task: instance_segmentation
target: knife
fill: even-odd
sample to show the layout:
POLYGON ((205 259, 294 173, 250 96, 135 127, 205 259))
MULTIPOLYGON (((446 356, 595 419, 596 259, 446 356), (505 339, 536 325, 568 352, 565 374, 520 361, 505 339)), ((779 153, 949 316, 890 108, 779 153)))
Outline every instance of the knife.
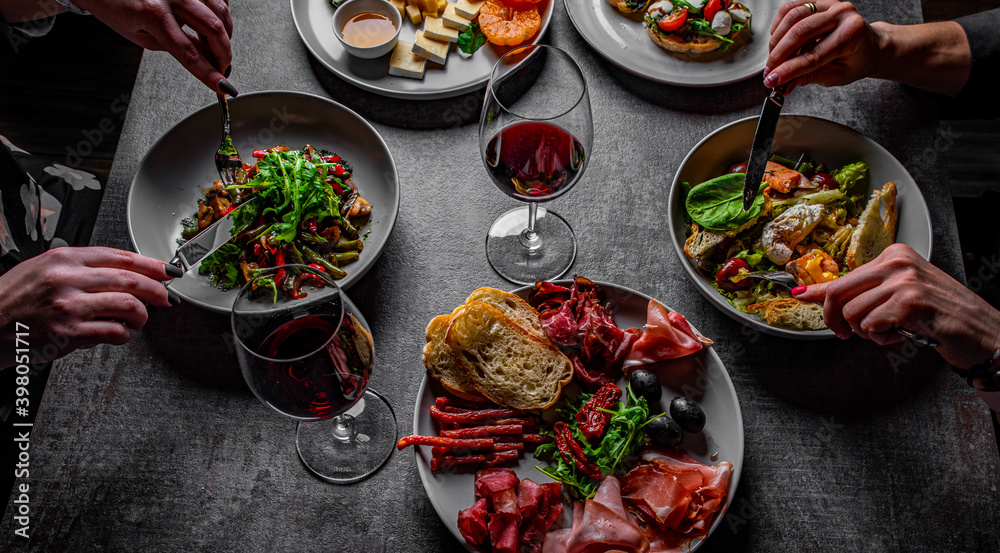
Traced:
POLYGON ((746 171, 743 192, 743 211, 749 210, 758 192, 769 157, 774 135, 784 101, 785 86, 774 87, 768 98, 765 100, 756 130, 746 171))
POLYGON ((234 225, 233 220, 233 214, 255 200, 257 198, 253 198, 240 204, 220 219, 204 229, 177 249, 174 257, 169 263, 181 268, 185 273, 206 257, 230 241, 232 237, 231 232, 234 225))

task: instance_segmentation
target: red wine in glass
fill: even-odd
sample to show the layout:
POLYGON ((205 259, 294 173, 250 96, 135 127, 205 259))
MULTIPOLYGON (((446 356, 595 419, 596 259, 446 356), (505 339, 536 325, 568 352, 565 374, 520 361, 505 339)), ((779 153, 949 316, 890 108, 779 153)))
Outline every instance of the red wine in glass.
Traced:
POLYGON ((487 168, 492 179, 505 194, 521 201, 539 201, 552 199, 570 188, 584 166, 585 154, 582 143, 561 127, 545 122, 528 121, 514 123, 504 127, 488 141, 484 154, 487 168))
POLYGON ((357 335, 357 324, 349 314, 345 314, 343 323, 338 330, 338 319, 330 315, 310 314, 284 323, 268 333, 259 343, 258 357, 254 359, 249 372, 261 387, 267 390, 268 402, 273 408, 293 417, 323 419, 343 413, 354 405, 364 390, 371 372, 371 364, 362 361, 371 357, 370 352, 358 352, 358 345, 366 342, 354 339, 357 335))

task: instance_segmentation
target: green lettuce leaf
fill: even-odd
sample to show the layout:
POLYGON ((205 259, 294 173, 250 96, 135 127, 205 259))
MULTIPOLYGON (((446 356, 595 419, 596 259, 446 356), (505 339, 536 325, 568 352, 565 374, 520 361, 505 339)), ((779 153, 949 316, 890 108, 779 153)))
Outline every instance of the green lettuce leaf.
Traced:
POLYGON ((694 221, 704 228, 719 231, 729 231, 737 229, 757 218, 763 209, 765 198, 760 192, 768 185, 761 183, 758 193, 748 211, 742 209, 745 173, 734 173, 721 176, 702 183, 691 189, 685 201, 687 213, 694 221))

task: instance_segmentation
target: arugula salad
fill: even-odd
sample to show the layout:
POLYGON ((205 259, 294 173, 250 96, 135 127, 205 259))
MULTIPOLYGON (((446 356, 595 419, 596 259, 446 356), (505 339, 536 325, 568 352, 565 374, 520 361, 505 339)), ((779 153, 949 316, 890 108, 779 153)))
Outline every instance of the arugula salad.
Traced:
MULTIPOLYGON (((351 179, 351 165, 335 153, 307 146, 296 152, 282 145, 253 152, 258 164, 251 166, 244 164, 244 173, 234 185, 226 186, 219 180, 207 191, 194 217, 184 220, 181 243, 251 199, 235 213, 231 241, 201 261, 199 273, 210 276, 212 285, 225 290, 242 285, 262 269, 287 264, 306 264, 337 280, 348 275, 342 267, 356 261, 363 247, 359 229, 370 220, 371 205, 362 197, 351 179)), ((288 277, 279 270, 270 284, 293 297, 300 297, 301 278, 288 277)))
MULTIPOLYGON (((685 182, 686 233, 685 254, 734 308, 745 313, 756 311, 755 307, 772 300, 791 297, 788 288, 768 281, 743 277, 749 272, 786 270, 800 286, 832 281, 859 265, 851 247, 860 232, 859 220, 872 201, 878 217, 878 191, 869 199, 867 192, 869 169, 865 162, 859 161, 832 170, 804 153, 796 160, 773 154, 767 165, 759 192, 748 212, 742 209, 742 191, 747 163, 734 164, 723 175, 692 187, 685 182)), ((895 185, 889 182, 884 189, 891 188, 893 225, 895 218, 895 185)))

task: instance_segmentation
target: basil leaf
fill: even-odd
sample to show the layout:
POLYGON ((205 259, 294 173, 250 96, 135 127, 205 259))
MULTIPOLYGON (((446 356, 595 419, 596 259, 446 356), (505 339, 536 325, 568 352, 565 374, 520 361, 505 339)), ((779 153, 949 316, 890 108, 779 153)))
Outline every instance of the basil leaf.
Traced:
POLYGON ((760 191, 767 186, 763 181, 748 212, 742 209, 744 173, 734 173, 721 176, 702 183, 691 189, 685 202, 685 206, 690 217, 703 228, 719 231, 735 230, 755 219, 762 211, 765 200, 760 191))
POLYGON ((479 48, 483 46, 487 40, 486 36, 480 31, 478 22, 473 22, 467 29, 458 36, 457 47, 463 52, 470 55, 476 52, 479 48))

